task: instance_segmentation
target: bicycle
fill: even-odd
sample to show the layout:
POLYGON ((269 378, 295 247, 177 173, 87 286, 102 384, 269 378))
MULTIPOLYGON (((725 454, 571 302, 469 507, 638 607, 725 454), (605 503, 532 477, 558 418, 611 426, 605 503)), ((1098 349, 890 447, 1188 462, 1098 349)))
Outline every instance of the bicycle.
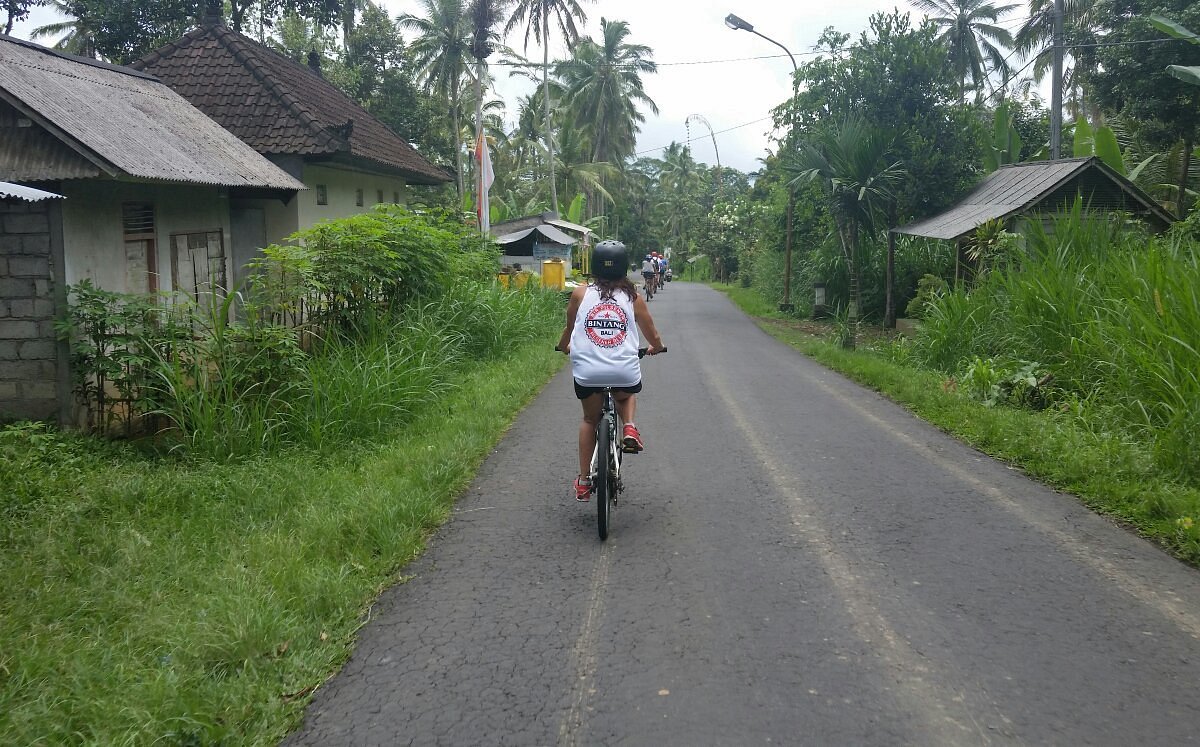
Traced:
MULTIPOLYGON (((604 541, 608 538, 610 514, 617 504, 619 495, 624 489, 621 474, 624 453, 637 453, 625 451, 621 439, 624 425, 616 408, 611 386, 601 390, 602 398, 601 416, 596 427, 596 443, 591 462, 591 477, 597 512, 597 527, 600 540, 604 541)), ((639 349, 639 359, 646 355, 647 349, 639 349)), ((663 347, 660 353, 667 353, 667 348, 663 347)))
POLYGON ((657 288, 655 275, 643 275, 644 279, 644 287, 646 295, 646 300, 648 301, 652 300, 657 288))

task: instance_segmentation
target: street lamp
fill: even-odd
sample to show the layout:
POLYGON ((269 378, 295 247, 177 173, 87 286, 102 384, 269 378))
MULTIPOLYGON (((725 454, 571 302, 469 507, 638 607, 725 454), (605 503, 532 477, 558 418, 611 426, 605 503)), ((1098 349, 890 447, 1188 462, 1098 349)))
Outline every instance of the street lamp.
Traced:
MULTIPOLYGON (((785 271, 783 301, 779 304, 779 311, 790 312, 794 310, 794 305, 790 301, 790 294, 792 255, 793 221, 795 202, 795 187, 789 183, 789 196, 788 200, 785 251, 785 271)), ((795 125, 795 99, 797 95, 797 79, 798 67, 794 57, 788 48, 779 42, 756 31, 753 25, 734 14, 730 13, 725 17, 725 24, 732 30, 743 30, 754 34, 776 45, 786 52, 793 66, 793 93, 791 105, 791 134, 794 135, 795 125)))

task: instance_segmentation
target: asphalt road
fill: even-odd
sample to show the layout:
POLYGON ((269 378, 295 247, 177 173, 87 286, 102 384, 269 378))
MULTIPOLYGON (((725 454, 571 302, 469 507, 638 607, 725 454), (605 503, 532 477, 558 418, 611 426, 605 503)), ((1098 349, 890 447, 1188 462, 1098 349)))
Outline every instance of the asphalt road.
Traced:
POLYGON ((384 593, 343 671, 319 690, 291 745, 718 745, 1181 744, 1200 740, 1200 574, 1078 504, 985 457, 765 335, 720 295, 706 287, 675 282, 650 305, 671 353, 646 361, 638 419, 648 450, 627 460, 626 501, 616 512, 609 542, 598 542, 593 509, 570 498, 578 408, 565 370, 516 421, 406 582, 384 593))

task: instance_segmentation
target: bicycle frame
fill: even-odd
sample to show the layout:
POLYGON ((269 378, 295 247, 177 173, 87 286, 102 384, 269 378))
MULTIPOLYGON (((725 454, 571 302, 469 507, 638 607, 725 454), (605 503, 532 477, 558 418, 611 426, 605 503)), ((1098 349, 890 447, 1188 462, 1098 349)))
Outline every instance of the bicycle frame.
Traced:
POLYGON ((609 461, 610 471, 614 479, 616 490, 611 497, 612 501, 616 503, 616 494, 623 490, 620 475, 622 456, 621 436, 623 428, 623 423, 616 409, 615 402, 611 389, 607 388, 602 391, 602 401, 601 416, 596 428, 597 432, 596 445, 593 452, 590 471, 594 483, 599 472, 599 451, 602 440, 600 436, 600 429, 607 429, 609 434, 609 461))

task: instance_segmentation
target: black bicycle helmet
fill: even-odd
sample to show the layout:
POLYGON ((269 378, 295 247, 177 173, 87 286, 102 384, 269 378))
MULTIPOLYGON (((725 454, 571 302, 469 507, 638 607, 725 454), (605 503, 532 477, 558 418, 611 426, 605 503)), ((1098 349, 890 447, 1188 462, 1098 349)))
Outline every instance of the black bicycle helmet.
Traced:
POLYGON ((593 249, 592 256, 592 274, 600 278, 615 280, 626 276, 629 270, 629 265, 627 249, 622 242, 614 240, 600 241, 593 249))

